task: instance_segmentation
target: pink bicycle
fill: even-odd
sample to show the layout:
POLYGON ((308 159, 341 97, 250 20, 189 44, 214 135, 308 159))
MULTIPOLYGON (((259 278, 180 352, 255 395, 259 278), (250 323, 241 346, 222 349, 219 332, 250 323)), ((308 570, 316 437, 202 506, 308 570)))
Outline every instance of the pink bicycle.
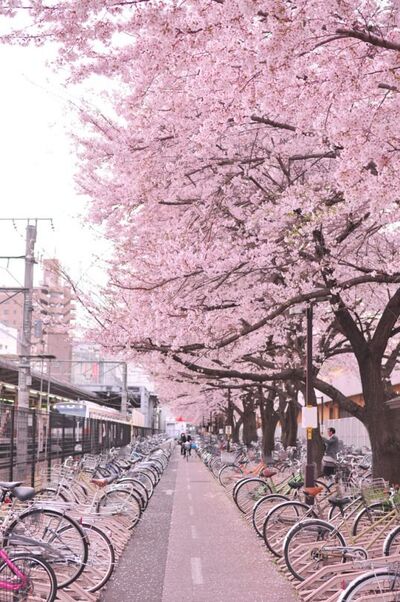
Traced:
POLYGON ((57 592, 57 582, 55 574, 50 565, 41 557, 22 552, 12 553, 10 557, 5 550, 0 548, 0 598, 1 602, 54 602, 57 592))

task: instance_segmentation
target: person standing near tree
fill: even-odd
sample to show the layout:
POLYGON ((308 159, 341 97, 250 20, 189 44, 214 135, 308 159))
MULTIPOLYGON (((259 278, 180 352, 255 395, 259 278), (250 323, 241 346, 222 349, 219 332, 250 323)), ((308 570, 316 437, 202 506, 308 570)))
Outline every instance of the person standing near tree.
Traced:
POLYGON ((337 462, 337 454, 339 450, 339 440, 336 434, 335 428, 331 427, 328 430, 328 438, 322 437, 322 439, 325 445, 325 453, 322 459, 323 474, 328 477, 332 476, 336 472, 337 462))

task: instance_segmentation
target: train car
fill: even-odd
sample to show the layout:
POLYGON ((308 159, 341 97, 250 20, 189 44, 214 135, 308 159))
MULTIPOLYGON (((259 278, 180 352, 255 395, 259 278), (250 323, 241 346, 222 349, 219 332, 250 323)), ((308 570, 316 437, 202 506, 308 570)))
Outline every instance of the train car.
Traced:
POLYGON ((88 401, 79 401, 75 402, 71 401, 72 402, 62 402, 54 404, 54 409, 56 413, 68 416, 73 416, 81 418, 100 420, 104 420, 131 425, 132 425, 132 420, 122 417, 120 412, 112 408, 88 401))

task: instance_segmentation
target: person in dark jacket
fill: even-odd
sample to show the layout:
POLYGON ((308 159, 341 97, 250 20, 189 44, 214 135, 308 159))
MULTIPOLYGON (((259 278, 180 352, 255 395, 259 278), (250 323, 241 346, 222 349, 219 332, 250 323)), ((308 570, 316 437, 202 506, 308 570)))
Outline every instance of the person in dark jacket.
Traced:
POLYGON ((326 476, 331 476, 335 473, 337 465, 337 454, 339 450, 339 440, 336 434, 335 428, 331 427, 328 430, 328 438, 322 437, 325 447, 325 453, 322 459, 323 469, 323 474, 326 476))
POLYGON ((181 455, 185 454, 184 453, 184 444, 186 443, 187 439, 186 434, 183 432, 182 432, 180 437, 181 455))

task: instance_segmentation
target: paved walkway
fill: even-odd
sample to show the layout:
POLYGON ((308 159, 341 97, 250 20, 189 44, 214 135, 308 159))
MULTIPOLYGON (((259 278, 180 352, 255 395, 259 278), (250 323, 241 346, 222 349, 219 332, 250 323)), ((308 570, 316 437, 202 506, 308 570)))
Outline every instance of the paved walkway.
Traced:
POLYGON ((177 450, 161 480, 140 524, 137 528, 103 597, 101 602, 225 602, 229 600, 236 602, 294 602, 297 598, 290 584, 278 573, 249 526, 244 521, 239 512, 197 457, 190 458, 188 462, 181 458, 177 450))

